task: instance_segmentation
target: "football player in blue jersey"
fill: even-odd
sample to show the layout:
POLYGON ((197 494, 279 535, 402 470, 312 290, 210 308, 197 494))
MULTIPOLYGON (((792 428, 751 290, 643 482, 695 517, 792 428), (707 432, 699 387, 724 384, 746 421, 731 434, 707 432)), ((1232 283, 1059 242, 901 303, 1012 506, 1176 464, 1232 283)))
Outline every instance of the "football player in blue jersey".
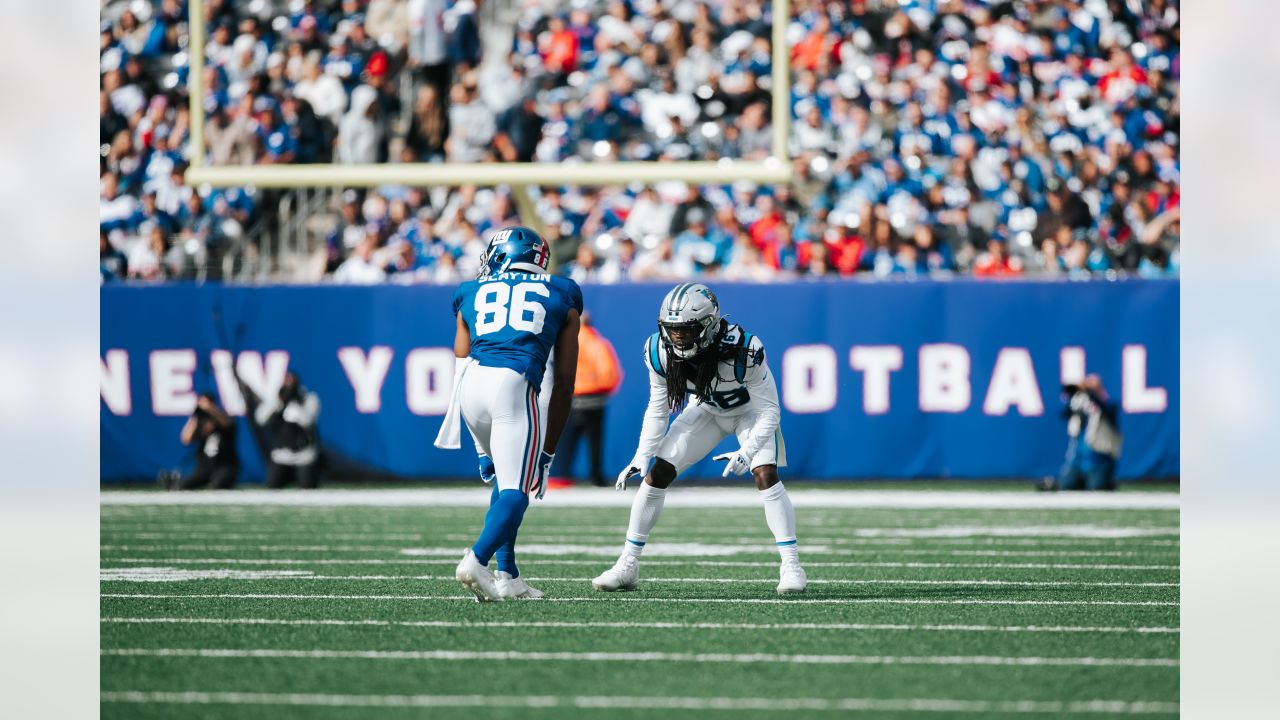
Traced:
POLYGON ((659 331, 645 341, 644 360, 649 370, 650 396, 635 457, 619 476, 615 487, 624 491, 628 479, 648 472, 634 498, 623 553, 615 565, 592 581, 595 590, 635 590, 639 577, 639 558, 662 509, 667 489, 677 476, 705 456, 728 435, 736 436, 740 449, 714 457, 727 462, 723 475, 751 473, 763 502, 766 521, 781 556, 779 593, 803 592, 808 581, 799 561, 794 508, 776 470, 786 464, 777 388, 766 361, 763 342, 752 333, 723 319, 715 293, 701 283, 684 283, 671 290, 663 300, 658 319, 659 331), (668 427, 671 413, 679 413, 668 427))
POLYGON ((515 561, 515 540, 531 494, 542 497, 554 451, 569 414, 575 380, 582 295, 575 281, 546 273, 551 249, 543 238, 528 228, 510 227, 495 232, 484 254, 478 279, 462 283, 454 294, 453 307, 456 317, 455 355, 460 359, 460 375, 455 379, 457 407, 481 454, 481 473, 497 475, 482 533, 457 566, 456 578, 481 601, 543 597, 521 577, 515 561), (555 355, 555 376, 543 423, 538 396, 552 351, 555 355), (496 554, 498 569, 496 577, 487 566, 496 554))

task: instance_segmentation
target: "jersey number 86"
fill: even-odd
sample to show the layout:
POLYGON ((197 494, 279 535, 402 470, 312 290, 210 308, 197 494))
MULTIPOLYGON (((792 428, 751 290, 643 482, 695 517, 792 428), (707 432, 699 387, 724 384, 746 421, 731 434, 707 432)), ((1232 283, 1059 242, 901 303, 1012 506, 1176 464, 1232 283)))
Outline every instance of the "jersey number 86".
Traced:
POLYGON ((502 282, 494 282, 482 285, 476 294, 474 304, 477 316, 475 334, 480 336, 499 331, 508 326, 516 330, 538 334, 542 332, 546 314, 544 305, 528 296, 550 297, 550 291, 545 284, 526 282, 510 286, 502 282))

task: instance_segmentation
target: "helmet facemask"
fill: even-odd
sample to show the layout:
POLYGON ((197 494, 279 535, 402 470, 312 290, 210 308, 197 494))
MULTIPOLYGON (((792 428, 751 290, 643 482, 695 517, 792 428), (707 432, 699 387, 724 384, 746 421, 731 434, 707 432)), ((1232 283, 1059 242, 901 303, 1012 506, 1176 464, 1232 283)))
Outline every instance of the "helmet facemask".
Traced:
POLYGON ((670 353, 681 359, 687 360, 694 357, 707 349, 715 339, 717 317, 708 316, 696 320, 684 322, 659 322, 660 334, 670 353))

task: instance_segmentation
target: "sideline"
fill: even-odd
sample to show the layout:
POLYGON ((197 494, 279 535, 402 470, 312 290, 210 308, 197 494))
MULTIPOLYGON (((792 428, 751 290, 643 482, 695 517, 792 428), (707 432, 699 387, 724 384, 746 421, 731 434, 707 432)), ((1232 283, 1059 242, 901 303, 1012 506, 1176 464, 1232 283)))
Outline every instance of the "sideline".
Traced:
MULTIPOLYGON (((800 489, 789 493, 795 507, 825 509, 887 508, 892 509, 949 509, 1176 510, 1180 508, 1179 493, 1039 493, 1031 491, 922 491, 818 490, 800 489)), ((442 488, 295 491, 233 490, 180 493, 101 491, 100 502, 102 506, 288 506, 311 507, 355 506, 386 507, 488 507, 491 491, 477 483, 476 489, 442 488)), ((759 508, 757 493, 746 488, 689 488, 670 493, 666 502, 667 508, 759 508)), ((583 508, 630 507, 633 494, 585 488, 572 488, 548 494, 541 504, 548 507, 583 508)))

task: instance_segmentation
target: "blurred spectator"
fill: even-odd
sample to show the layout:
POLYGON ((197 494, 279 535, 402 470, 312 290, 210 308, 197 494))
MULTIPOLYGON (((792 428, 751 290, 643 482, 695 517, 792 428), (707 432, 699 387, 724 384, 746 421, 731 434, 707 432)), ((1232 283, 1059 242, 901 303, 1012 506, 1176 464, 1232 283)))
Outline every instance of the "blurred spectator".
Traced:
POLYGON ((693 273, 692 264, 684 259, 677 257, 674 251, 673 242, 669 237, 660 240, 657 247, 652 251, 644 255, 633 264, 631 274, 632 280, 655 281, 673 281, 688 277, 693 273))
POLYGON ((127 131, 129 127, 129 122, 126 117, 116 110, 112 104, 110 94, 105 89, 100 92, 100 141, 104 146, 110 144, 121 131, 127 131))
POLYGON ((182 277, 184 261, 182 249, 171 244, 169 236, 163 227, 156 224, 151 226, 149 232, 144 241, 136 243, 128 258, 128 270, 130 279, 161 280, 182 277))
POLYGON ((427 85, 419 89, 406 142, 417 162, 431 162, 444 160, 445 142, 448 136, 448 122, 442 93, 433 85, 427 85))
POLYGON ((538 37, 538 49, 543 65, 549 73, 555 76, 558 84, 567 82, 569 74, 577 68, 579 49, 579 36, 568 28, 563 17, 557 15, 550 18, 546 30, 538 37))
POLYGON ((377 120, 377 91, 367 85, 360 85, 352 91, 350 108, 342 118, 339 130, 336 158, 339 162, 346 164, 373 164, 377 159, 378 147, 382 140, 382 133, 377 120))
POLYGON ((397 282, 412 282, 416 280, 429 277, 428 269, 432 263, 427 261, 424 257, 416 253, 413 244, 405 240, 397 240, 389 245, 392 255, 384 271, 387 277, 397 282))
POLYGON ((538 112, 535 98, 527 95, 521 101, 504 112, 497 119, 497 133, 494 139, 494 144, 499 158, 504 162, 532 162, 537 144, 542 138, 544 119, 538 112))
POLYGON ((331 133, 325 128, 324 121, 314 111, 308 101, 286 94, 281 103, 282 131, 288 134, 288 142, 292 147, 295 163, 316 163, 329 161, 331 156, 329 137, 331 133))
POLYGON ((629 238, 624 237, 617 241, 617 251, 613 256, 604 262, 597 279, 603 283, 618 283, 630 280, 637 250, 635 242, 629 238))
POLYGON ((927 225, 921 224, 916 227, 913 239, 919 255, 919 270, 923 273, 931 273, 948 272, 955 269, 955 262, 953 253, 947 244, 938 242, 933 228, 927 225))
POLYGON ((119 176, 109 172, 102 176, 100 183, 100 228, 109 231, 120 230, 125 228, 136 210, 137 202, 136 198, 128 195, 122 195, 119 190, 119 176))
POLYGON ((256 158, 258 149, 253 116, 253 98, 246 95, 241 100, 233 112, 220 108, 210 117, 205 128, 206 138, 209 145, 212 163, 216 165, 245 165, 252 164, 256 158))
POLYGON ((321 56, 319 52, 313 52, 307 55, 303 71, 305 77, 294 85, 293 96, 309 103, 316 115, 330 123, 335 129, 340 122, 347 103, 347 94, 340 80, 335 75, 323 73, 321 62, 321 56))
POLYGON ((336 282, 350 284, 376 284, 386 278, 386 272, 373 258, 378 245, 378 230, 375 224, 366 229, 366 237, 357 244, 352 253, 336 270, 333 277, 336 282))
MULTIPOLYGON (((409 41, 407 47, 410 64, 415 68, 427 87, 433 90, 435 97, 440 104, 442 117, 447 120, 447 90, 451 72, 447 48, 447 38, 445 28, 446 0, 408 0, 409 41)), ((445 126, 443 134, 447 136, 449 129, 445 126)))
POLYGON ((736 241, 732 258, 724 273, 726 279, 751 282, 765 282, 776 278, 776 272, 762 261, 759 249, 752 244, 747 236, 743 235, 736 241))
POLYGON ((585 243, 578 246, 574 259, 563 266, 562 272, 576 282, 581 283, 600 282, 603 268, 591 246, 585 243))
POLYGON ((102 282, 121 280, 129 276, 126 256, 111 244, 106 230, 100 230, 100 274, 102 282))
POLYGON ((453 0, 450 8, 444 13, 444 28, 447 34, 447 49, 449 61, 461 71, 475 68, 479 63, 481 55, 481 46, 478 27, 475 15, 477 6, 475 0, 453 0))
POLYGON ((474 79, 469 79, 454 86, 451 91, 449 111, 450 135, 445 145, 449 162, 481 162, 490 150, 496 129, 495 117, 479 99, 474 79))
POLYGON ((1023 273, 1023 266, 1020 260, 1010 256, 1007 250, 1007 240, 1002 237, 993 237, 988 242, 986 252, 979 255, 974 264, 973 272, 976 277, 1003 277, 1019 275, 1023 273))
POLYGON ((628 237, 638 240, 644 240, 648 238, 661 238, 669 232, 674 211, 673 207, 659 200, 656 190, 650 187, 645 187, 640 192, 627 216, 623 231, 628 237))

